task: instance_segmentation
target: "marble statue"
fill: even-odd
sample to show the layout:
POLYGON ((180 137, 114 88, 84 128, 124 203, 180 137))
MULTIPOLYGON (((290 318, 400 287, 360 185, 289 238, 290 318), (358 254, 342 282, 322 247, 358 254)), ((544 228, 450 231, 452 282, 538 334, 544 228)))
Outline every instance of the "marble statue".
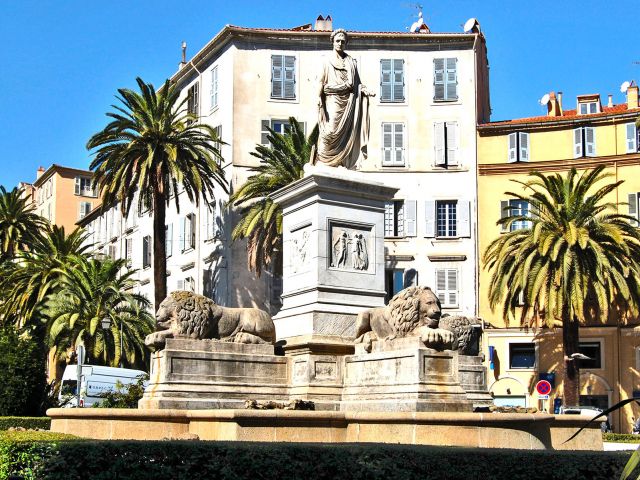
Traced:
POLYGON ((249 344, 274 344, 276 336, 274 324, 269 314, 262 310, 254 308, 227 308, 218 305, 209 298, 187 291, 174 291, 161 303, 156 314, 156 331, 146 337, 145 344, 158 349, 164 348, 166 338, 213 339, 218 339, 224 342, 231 342, 249 344))
POLYGON ((416 286, 407 288, 401 291, 392 298, 387 306, 366 310, 358 315, 356 327, 356 343, 364 343, 366 352, 371 350, 373 340, 386 341, 401 337, 418 336, 427 347, 439 350, 457 350, 462 354, 477 354, 477 337, 471 321, 463 317, 453 317, 445 316, 441 318, 441 307, 437 296, 427 287, 416 286), (471 353, 475 347, 476 353, 471 353))
POLYGON ((366 158, 369 129, 369 97, 373 96, 360 81, 356 61, 344 51, 349 37, 344 29, 337 29, 332 34, 333 51, 323 66, 320 82, 318 106, 319 112, 319 139, 311 154, 311 164, 322 164, 336 167, 341 166, 354 170, 360 158, 366 158))

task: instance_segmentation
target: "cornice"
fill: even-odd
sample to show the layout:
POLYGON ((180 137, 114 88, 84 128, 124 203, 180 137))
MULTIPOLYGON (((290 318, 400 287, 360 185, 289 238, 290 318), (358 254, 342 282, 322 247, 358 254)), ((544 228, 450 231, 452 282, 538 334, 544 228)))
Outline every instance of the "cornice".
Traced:
POLYGON ((494 175, 526 174, 532 171, 546 172, 562 170, 569 170, 574 167, 580 170, 585 169, 591 169, 601 165, 608 166, 635 166, 640 165, 640 153, 630 154, 582 158, 532 162, 522 162, 498 164, 478 164, 478 172, 480 176, 494 175))

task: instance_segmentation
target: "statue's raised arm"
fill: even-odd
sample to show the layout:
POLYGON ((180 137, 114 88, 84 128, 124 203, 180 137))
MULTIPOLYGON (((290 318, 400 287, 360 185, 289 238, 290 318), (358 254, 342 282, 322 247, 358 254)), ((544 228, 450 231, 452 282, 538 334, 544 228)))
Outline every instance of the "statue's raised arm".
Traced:
POLYGON ((341 28, 332 33, 333 50, 324 65, 320 77, 318 113, 319 136, 317 146, 312 153, 312 164, 320 163, 330 166, 343 166, 349 169, 354 169, 361 158, 366 158, 369 128, 368 97, 372 96, 361 83, 356 61, 344 51, 348 39, 347 32, 341 28))

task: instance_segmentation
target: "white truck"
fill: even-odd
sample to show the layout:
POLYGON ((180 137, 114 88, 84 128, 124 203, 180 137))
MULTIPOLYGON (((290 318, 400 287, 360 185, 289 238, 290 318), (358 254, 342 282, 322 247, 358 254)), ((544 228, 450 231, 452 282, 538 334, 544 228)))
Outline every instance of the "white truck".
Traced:
MULTIPOLYGON (((102 400, 102 395, 107 392, 116 391, 116 383, 118 382, 123 385, 136 383, 141 376, 147 379, 147 373, 139 370, 112 367, 89 365, 82 365, 80 392, 80 407, 90 407, 102 400)), ((77 365, 68 365, 63 373, 62 382, 59 394, 59 400, 62 406, 67 407, 77 407, 77 365)))

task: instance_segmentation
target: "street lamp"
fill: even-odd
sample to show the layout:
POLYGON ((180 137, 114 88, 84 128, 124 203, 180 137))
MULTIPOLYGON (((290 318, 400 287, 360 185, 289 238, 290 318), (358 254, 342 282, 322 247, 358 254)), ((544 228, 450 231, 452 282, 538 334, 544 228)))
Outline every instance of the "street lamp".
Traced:
MULTIPOLYGON (((120 365, 119 363, 120 368, 122 368, 123 346, 123 324, 121 320, 120 323, 120 347, 121 351, 120 358, 120 365)), ((106 330, 107 329, 111 326, 112 320, 108 317, 104 317, 101 322, 102 326, 102 328, 106 330)))

